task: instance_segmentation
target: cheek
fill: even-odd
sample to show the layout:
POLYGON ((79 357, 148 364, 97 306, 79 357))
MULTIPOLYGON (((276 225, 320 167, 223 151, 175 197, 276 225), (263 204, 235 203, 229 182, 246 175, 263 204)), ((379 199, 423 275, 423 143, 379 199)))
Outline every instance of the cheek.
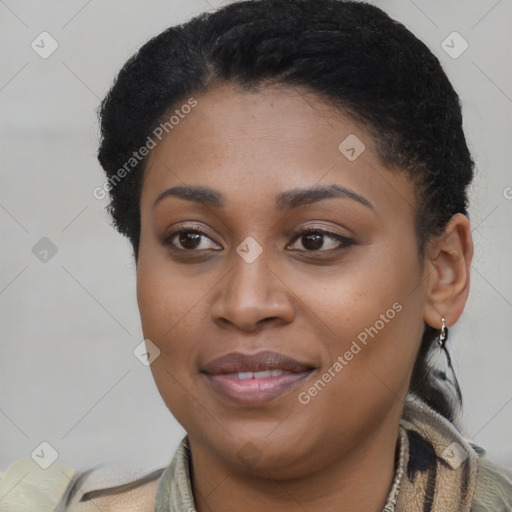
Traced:
POLYGON ((420 266, 415 254, 416 247, 412 242, 410 248, 399 243, 366 251, 364 256, 326 281, 320 286, 311 279, 303 281, 297 295, 307 297, 311 320, 319 325, 318 338, 326 346, 330 360, 324 362, 328 369, 341 357, 343 369, 337 372, 328 387, 339 388, 336 401, 343 400, 351 401, 354 396, 375 401, 384 393, 401 395, 412 368, 423 328, 421 309, 424 300, 422 287, 418 285, 420 281, 420 266), (351 389, 348 397, 342 391, 351 389))
POLYGON ((187 362, 190 357, 190 350, 193 345, 182 338, 189 336, 194 324, 189 321, 194 316, 193 311, 194 294, 190 287, 185 287, 177 275, 172 276, 165 272, 165 267, 152 262, 141 261, 137 269, 137 298, 144 338, 152 341, 160 351, 158 358, 152 363, 151 368, 158 386, 160 381, 168 382, 170 378, 166 371, 173 376, 181 375, 180 380, 184 379, 186 375, 187 362))
POLYGON ((408 252, 412 257, 404 257, 391 248, 375 247, 362 249, 342 267, 319 279, 317 275, 312 274, 299 278, 290 274, 287 278, 297 296, 301 297, 309 308, 311 318, 317 317, 319 326, 323 324, 329 336, 340 340, 341 346, 348 341, 355 338, 361 333, 364 340, 366 330, 377 324, 377 330, 383 334, 394 329, 405 315, 401 310, 415 301, 421 300, 421 291, 418 287, 419 271, 418 263, 414 258, 414 252, 408 252))
POLYGON ((198 372, 197 362, 208 341, 207 337, 212 328, 209 311, 211 298, 219 278, 208 272, 199 273, 194 269, 171 265, 168 260, 163 261, 155 250, 149 258, 140 258, 137 270, 137 298, 144 338, 149 339, 158 347, 161 353, 151 366, 156 379, 169 380, 168 372, 178 379, 185 389, 192 388, 198 372))
POLYGON ((400 408, 407 393, 410 375, 421 335, 422 323, 418 318, 418 309, 405 294, 403 284, 388 279, 385 292, 377 293, 372 287, 360 288, 355 281, 361 282, 353 274, 352 279, 343 280, 345 287, 341 293, 333 286, 319 294, 326 302, 317 302, 315 312, 319 313, 330 329, 323 329, 323 335, 318 337, 326 346, 328 358, 317 379, 307 387, 298 390, 299 414, 303 424, 309 424, 312 418, 328 418, 330 424, 326 429, 333 437, 333 446, 340 446, 361 435, 372 426, 381 423, 391 410, 400 408))
POLYGON ((158 342, 164 343, 178 331, 186 331, 185 325, 197 325, 197 313, 204 305, 205 295, 208 291, 208 280, 198 277, 189 276, 187 270, 180 270, 157 257, 150 258, 145 258, 140 261, 137 268, 137 298, 144 334, 153 335, 158 342))
MULTIPOLYGON (((185 278, 177 272, 168 273, 168 265, 160 265, 153 261, 140 261, 137 270, 137 296, 144 338, 149 339, 159 348, 160 354, 153 362, 150 367, 157 388, 169 410, 180 424, 189 426, 191 416, 201 418, 202 411, 196 410, 190 397, 197 394, 194 389, 196 383, 194 379, 196 370, 193 362, 197 359, 200 319, 204 315, 201 311, 203 292, 195 289, 190 280, 185 278)), ((200 279, 195 281, 201 289, 200 279)))

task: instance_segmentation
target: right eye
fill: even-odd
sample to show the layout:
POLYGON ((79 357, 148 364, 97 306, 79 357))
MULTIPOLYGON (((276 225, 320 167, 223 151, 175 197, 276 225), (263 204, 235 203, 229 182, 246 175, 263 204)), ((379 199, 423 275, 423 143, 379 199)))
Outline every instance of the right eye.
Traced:
POLYGON ((206 232, 198 228, 193 228, 183 227, 167 235, 163 241, 164 245, 169 246, 171 250, 176 251, 189 251, 187 252, 202 250, 220 250, 212 247, 201 247, 202 243, 202 238, 207 238, 213 242, 213 240, 208 236, 206 232), (181 245, 180 248, 177 244, 181 245))

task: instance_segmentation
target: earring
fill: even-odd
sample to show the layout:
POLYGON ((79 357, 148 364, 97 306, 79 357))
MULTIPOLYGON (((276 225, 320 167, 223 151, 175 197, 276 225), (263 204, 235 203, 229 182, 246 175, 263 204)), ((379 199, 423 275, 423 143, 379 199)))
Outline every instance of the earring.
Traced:
POLYGON ((448 329, 446 326, 444 317, 442 317, 442 325, 440 334, 438 340, 439 347, 442 349, 444 344, 448 338, 448 329))

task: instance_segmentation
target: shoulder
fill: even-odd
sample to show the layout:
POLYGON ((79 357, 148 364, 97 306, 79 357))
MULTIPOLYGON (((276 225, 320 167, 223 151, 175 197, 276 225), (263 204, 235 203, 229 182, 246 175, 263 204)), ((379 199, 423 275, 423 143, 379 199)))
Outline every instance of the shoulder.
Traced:
POLYGON ((130 512, 154 512, 155 500, 160 478, 166 467, 144 465, 139 462, 125 460, 112 462, 82 471, 76 471, 62 464, 55 462, 49 467, 44 469, 38 466, 31 457, 14 461, 0 476, 0 509, 4 512, 13 512, 21 510, 51 510, 57 512, 113 512, 117 511, 130 512))
POLYGON ((75 480, 73 485, 61 499, 60 507, 54 512, 96 512, 100 510, 104 512, 154 512, 155 500, 160 478, 166 468, 147 468, 143 469, 129 467, 123 464, 110 464, 101 468, 96 468, 82 473, 75 480))
POLYGON ((479 453, 476 487, 471 508, 471 512, 498 512, 512 510, 512 469, 503 466, 489 459, 485 456, 485 452, 482 448, 471 443, 472 447, 479 453))

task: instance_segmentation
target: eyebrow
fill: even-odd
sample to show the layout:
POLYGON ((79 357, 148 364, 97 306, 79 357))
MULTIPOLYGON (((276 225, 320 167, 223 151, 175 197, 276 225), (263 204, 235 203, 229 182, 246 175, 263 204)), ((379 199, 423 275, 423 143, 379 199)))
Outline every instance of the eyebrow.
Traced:
MULTIPOLYGON (((325 186, 317 186, 310 188, 295 188, 278 194, 275 201, 276 209, 280 210, 296 208, 326 199, 335 198, 343 198, 355 201, 365 206, 375 212, 373 205, 364 197, 346 188, 336 184, 332 184, 325 186)), ((153 205, 153 209, 161 201, 166 198, 171 196, 180 198, 185 200, 198 202, 208 206, 221 209, 225 207, 225 202, 221 193, 210 188, 199 186, 176 186, 166 190, 159 195, 153 205)))

